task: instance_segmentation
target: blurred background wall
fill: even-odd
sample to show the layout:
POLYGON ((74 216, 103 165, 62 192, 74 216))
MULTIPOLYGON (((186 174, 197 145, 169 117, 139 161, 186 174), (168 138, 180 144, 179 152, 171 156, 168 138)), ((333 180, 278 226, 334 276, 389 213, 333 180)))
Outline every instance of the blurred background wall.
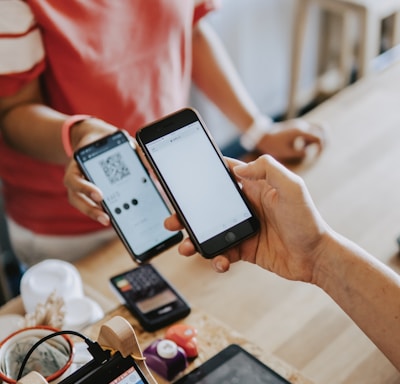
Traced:
MULTIPOLYGON (((288 93, 293 27, 295 12, 296 0, 223 0, 221 8, 208 16, 208 20, 221 38, 245 85, 261 111, 273 117, 280 117, 286 110, 288 93)), ((211 131, 218 144, 222 147, 239 135, 237 130, 195 87, 192 91, 192 105, 198 109, 211 131)), ((307 88, 307 84, 312 82, 316 71, 316 51, 318 36, 318 18, 316 13, 310 17, 310 22, 307 28, 307 44, 304 51, 304 61, 301 79, 302 88, 307 88)))

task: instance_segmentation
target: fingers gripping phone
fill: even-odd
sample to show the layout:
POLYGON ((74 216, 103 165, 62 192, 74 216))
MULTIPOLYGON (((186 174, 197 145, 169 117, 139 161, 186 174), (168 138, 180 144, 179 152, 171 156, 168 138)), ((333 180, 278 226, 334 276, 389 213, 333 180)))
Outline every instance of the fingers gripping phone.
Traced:
POLYGON ((140 263, 149 259, 182 240, 183 236, 181 232, 172 232, 164 229, 164 221, 171 213, 136 151, 132 142, 122 130, 79 149, 74 156, 86 178, 95 184, 103 191, 104 197, 102 204, 104 209, 110 217, 113 227, 134 259, 140 263))
POLYGON ((207 258, 211 258, 256 233, 259 227, 258 221, 252 209, 227 166, 219 150, 213 141, 209 132, 196 112, 191 109, 183 109, 141 129, 137 134, 137 140, 151 164, 194 244, 198 252, 207 258))

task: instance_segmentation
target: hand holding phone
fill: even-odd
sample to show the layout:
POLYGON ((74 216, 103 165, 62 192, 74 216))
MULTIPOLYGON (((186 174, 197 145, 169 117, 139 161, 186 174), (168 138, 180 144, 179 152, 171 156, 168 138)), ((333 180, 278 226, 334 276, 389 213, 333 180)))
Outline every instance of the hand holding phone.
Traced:
POLYGON ((207 258, 212 258, 256 233, 259 227, 258 221, 250 205, 224 161, 220 152, 207 129, 197 113, 191 109, 183 109, 141 129, 136 136, 139 143, 172 203, 198 252, 207 258))
POLYGON ((79 149, 74 156, 82 172, 86 178, 98 186, 103 193, 104 197, 102 204, 104 209, 110 217, 112 225, 133 258, 140 263, 146 261, 182 240, 183 236, 181 232, 170 232, 164 228, 164 221, 171 213, 141 160, 131 140, 123 131, 118 131, 112 134, 79 149))

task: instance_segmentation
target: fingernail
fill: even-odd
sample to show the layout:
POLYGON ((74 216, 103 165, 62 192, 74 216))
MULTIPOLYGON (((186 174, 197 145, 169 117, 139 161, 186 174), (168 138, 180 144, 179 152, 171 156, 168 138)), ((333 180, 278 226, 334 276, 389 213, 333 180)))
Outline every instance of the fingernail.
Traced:
POLYGON ((107 216, 101 215, 99 217, 98 215, 97 221, 103 225, 106 226, 108 226, 109 222, 109 220, 107 216))
POLYGON ((92 200, 97 201, 95 202, 99 202, 102 201, 103 197, 97 192, 92 192, 90 196, 92 200))
POLYGON ((215 264, 215 268, 217 272, 224 272, 225 270, 221 261, 217 261, 215 264))
POLYGON ((304 149, 306 145, 305 139, 302 137, 300 136, 296 138, 293 143, 293 147, 296 151, 300 151, 304 150, 304 149))

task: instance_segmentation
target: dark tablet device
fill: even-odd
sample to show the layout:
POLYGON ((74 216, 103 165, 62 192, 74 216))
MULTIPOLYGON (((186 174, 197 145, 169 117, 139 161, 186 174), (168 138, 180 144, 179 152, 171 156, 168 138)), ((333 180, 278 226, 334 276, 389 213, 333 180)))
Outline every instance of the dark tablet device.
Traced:
POLYGON ((175 384, 235 384, 239 383, 254 384, 291 384, 285 379, 237 344, 231 344, 216 355, 191 372, 179 379, 175 384))

